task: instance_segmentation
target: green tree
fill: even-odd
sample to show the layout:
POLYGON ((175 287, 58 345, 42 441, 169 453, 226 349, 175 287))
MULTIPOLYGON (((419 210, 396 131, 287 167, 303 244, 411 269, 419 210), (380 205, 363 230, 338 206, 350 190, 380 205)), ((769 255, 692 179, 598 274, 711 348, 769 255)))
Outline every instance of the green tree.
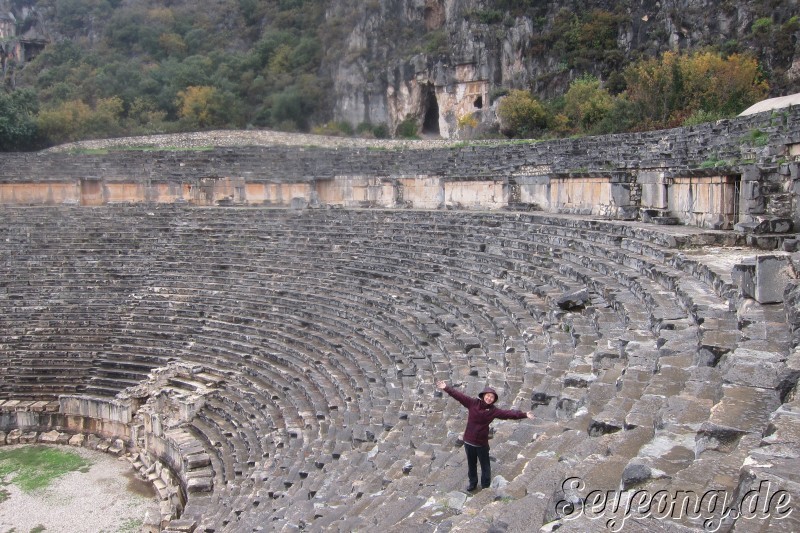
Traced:
POLYGON ((88 121, 92 111, 90 107, 80 100, 68 102, 63 102, 52 108, 42 110, 38 115, 37 122, 41 134, 48 144, 60 144, 66 142, 78 140, 83 138, 83 125, 88 121))
POLYGON ((594 133, 597 125, 603 121, 613 107, 613 98, 601 85, 600 81, 595 77, 590 75, 586 75, 573 81, 565 97, 565 103, 564 112, 569 119, 572 127, 588 133, 594 133))
POLYGON ((40 111, 37 118, 37 124, 40 132, 47 144, 57 144, 91 138, 99 138, 115 136, 122 133, 123 102, 118 96, 99 100, 93 107, 80 100, 62 102, 52 107, 40 111))
POLYGON ((22 89, 17 91, 7 92, 0 89, 0 151, 14 151, 30 149, 34 147, 37 135, 36 115, 38 106, 35 91, 28 89, 22 89))
POLYGON ((179 91, 177 95, 178 99, 176 103, 180 118, 184 120, 190 126, 202 128, 220 126, 224 124, 224 112, 222 106, 222 100, 219 93, 216 88, 208 86, 190 86, 183 91, 179 91))
POLYGON ((547 125, 548 119, 548 114, 543 105, 527 91, 521 90, 511 90, 508 95, 503 97, 498 105, 498 115, 501 121, 501 132, 510 137, 529 137, 543 132, 547 125))
POLYGON ((687 118, 700 110, 715 116, 732 116, 766 96, 768 91, 768 85, 762 78, 757 61, 750 56, 735 54, 725 58, 714 52, 703 51, 690 54, 665 53, 661 58, 644 60, 631 65, 625 69, 626 95, 629 101, 635 105, 646 127, 669 127, 679 125, 687 118))

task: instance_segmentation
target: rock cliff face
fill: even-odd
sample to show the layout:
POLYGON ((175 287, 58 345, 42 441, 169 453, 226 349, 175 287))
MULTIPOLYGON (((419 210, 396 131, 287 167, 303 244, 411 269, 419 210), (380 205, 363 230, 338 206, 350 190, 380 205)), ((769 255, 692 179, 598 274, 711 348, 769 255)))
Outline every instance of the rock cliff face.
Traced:
POLYGON ((34 0, 19 0, 12 2, 8 0, 0 0, 0 80, 4 85, 13 88, 15 84, 14 72, 16 66, 32 59, 41 52, 50 40, 47 35, 41 15, 36 8, 34 0))
POLYGON ((333 82, 335 118, 353 123, 387 123, 393 132, 405 119, 413 122, 421 134, 451 138, 468 137, 474 130, 496 127, 496 96, 511 88, 530 88, 542 98, 563 94, 572 79, 588 71, 612 86, 626 60, 653 55, 669 50, 685 50, 710 45, 724 51, 762 50, 759 40, 770 39, 770 46, 759 52, 762 63, 782 80, 773 86, 773 94, 796 92, 800 87, 800 62, 796 61, 797 32, 791 22, 791 1, 767 8, 763 2, 714 2, 706 0, 538 2, 508 0, 489 2, 482 0, 372 0, 364 2, 332 0, 326 18, 331 27, 342 27, 341 45, 329 47, 327 61, 333 82))

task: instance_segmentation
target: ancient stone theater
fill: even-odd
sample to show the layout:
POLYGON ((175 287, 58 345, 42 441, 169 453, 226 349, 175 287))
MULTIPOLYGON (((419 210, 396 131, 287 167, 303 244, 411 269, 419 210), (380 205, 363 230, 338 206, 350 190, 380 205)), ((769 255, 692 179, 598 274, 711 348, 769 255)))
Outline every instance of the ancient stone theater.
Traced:
POLYGON ((800 218, 800 107, 791 107, 692 127, 643 133, 537 142, 404 142, 261 139, 256 132, 220 132, 199 136, 127 140, 128 150, 114 144, 0 156, 0 444, 45 443, 88 447, 123 456, 155 486, 162 507, 154 528, 172 532, 273 531, 531 531, 645 530, 796 531, 800 528, 800 402, 795 391, 800 370, 800 291, 795 280, 800 218), (492 487, 467 495, 463 447, 464 411, 434 386, 442 379, 470 395, 493 386, 502 406, 534 412, 534 420, 494 422, 491 445, 492 487))

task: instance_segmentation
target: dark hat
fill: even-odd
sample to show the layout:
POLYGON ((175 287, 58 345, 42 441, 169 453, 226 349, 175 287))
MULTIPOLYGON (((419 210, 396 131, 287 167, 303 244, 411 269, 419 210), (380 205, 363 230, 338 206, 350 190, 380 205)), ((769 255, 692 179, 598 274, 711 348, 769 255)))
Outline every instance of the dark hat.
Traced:
POLYGON ((495 397, 495 401, 499 399, 499 397, 496 391, 492 388, 487 386, 484 390, 479 393, 478 396, 482 401, 484 399, 483 398, 486 393, 490 393, 494 394, 495 397))

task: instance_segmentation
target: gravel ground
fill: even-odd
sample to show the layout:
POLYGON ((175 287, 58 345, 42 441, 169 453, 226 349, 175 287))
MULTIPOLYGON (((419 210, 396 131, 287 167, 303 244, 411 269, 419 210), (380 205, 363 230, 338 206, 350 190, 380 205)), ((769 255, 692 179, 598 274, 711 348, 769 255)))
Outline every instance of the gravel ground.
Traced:
MULTIPOLYGON (((274 146, 276 145, 306 147, 339 148, 372 148, 406 150, 439 148, 457 145, 459 141, 438 139, 405 140, 369 139, 280 132, 268 130, 214 130, 216 131, 195 132, 84 141, 65 144, 50 148, 43 152, 61 152, 82 149, 104 149, 124 147, 148 147, 152 148, 187 149, 201 147, 211 147, 274 146)), ((501 144, 505 141, 473 140, 470 144, 501 144)))
POLYGON ((11 496, 0 504, 0 533, 27 533, 35 529, 47 533, 138 533, 147 513, 158 517, 159 507, 155 496, 142 494, 143 488, 140 482, 133 477, 133 471, 129 462, 103 453, 80 448, 68 448, 91 461, 92 465, 87 473, 71 472, 56 480, 48 488, 29 494, 24 493, 13 483, 2 486, 11 496))

